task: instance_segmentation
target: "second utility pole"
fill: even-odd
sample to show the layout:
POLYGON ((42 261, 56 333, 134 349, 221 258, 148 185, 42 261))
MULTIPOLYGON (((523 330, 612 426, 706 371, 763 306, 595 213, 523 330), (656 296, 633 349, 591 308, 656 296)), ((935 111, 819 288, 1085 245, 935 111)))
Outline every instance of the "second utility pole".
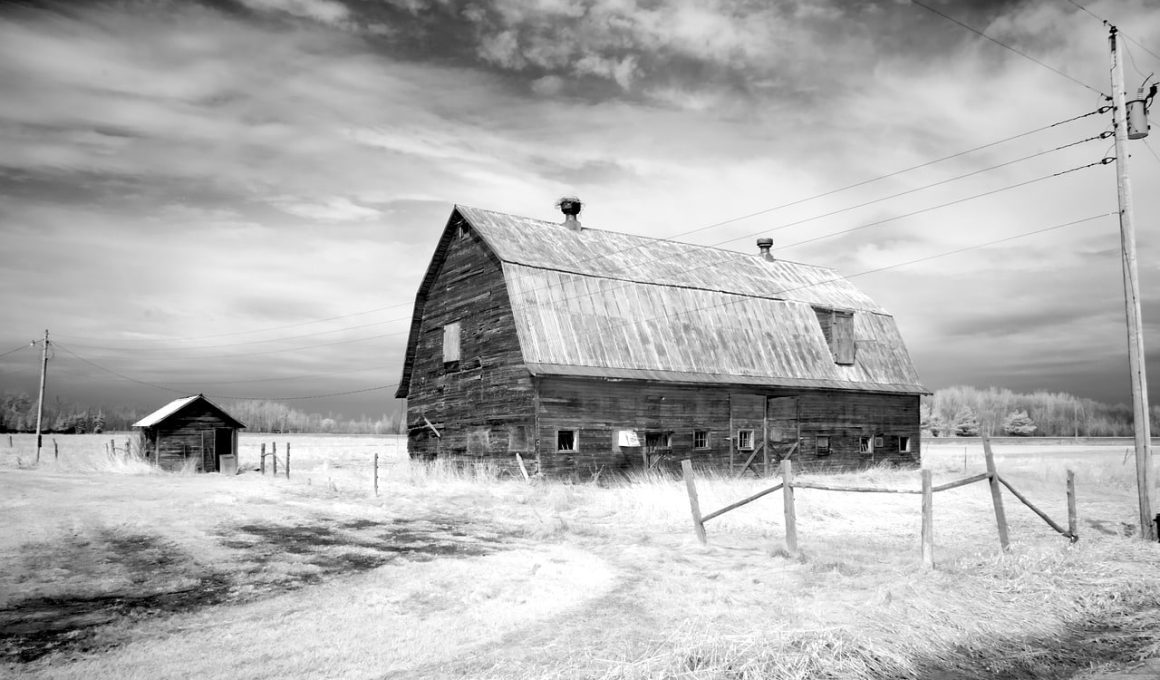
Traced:
POLYGON ((1133 399, 1133 420, 1139 505, 1140 536, 1144 540, 1155 540, 1150 498, 1151 445, 1141 306, 1140 302, 1131 189, 1127 169, 1127 118, 1123 63, 1120 57, 1118 32, 1115 26, 1111 26, 1109 35, 1112 65, 1111 73, 1113 105, 1115 152, 1119 206, 1122 260, 1128 333, 1128 349, 1133 399))
POLYGON ((49 340, 49 333, 46 328, 43 342, 42 351, 42 368, 40 380, 36 430, 36 459, 37 465, 40 461, 40 455, 42 444, 42 422, 48 354, 49 340))

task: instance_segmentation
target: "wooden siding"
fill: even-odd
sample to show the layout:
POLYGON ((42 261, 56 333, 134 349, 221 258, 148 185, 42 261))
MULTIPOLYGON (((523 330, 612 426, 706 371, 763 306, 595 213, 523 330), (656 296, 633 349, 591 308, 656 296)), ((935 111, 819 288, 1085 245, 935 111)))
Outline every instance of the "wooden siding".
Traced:
POLYGON ((408 405, 409 450, 412 457, 460 456, 513 458, 516 451, 531 453, 530 438, 534 416, 531 377, 523 365, 500 265, 470 229, 456 228, 449 238, 440 266, 433 274, 429 296, 417 314, 419 320, 413 365, 407 387, 408 405), (444 362, 444 327, 459 323, 459 360, 444 362))
POLYGON ((202 472, 217 472, 217 452, 215 448, 215 429, 226 429, 230 431, 232 453, 236 455, 236 429, 233 421, 223 417, 215 408, 204 402, 194 402, 155 426, 144 429, 146 453, 150 460, 156 460, 164 470, 180 470, 189 465, 202 472))
MULTIPOLYGON (((792 412, 801 436, 800 448, 792 457, 806 472, 858 468, 887 461, 904 465, 916 465, 920 457, 918 396, 824 391, 765 390, 760 392, 739 392, 727 386, 705 387, 563 378, 539 380, 540 409, 536 434, 539 457, 544 472, 588 476, 599 470, 621 470, 641 466, 640 450, 624 450, 616 445, 616 433, 624 428, 637 431, 643 445, 646 432, 672 432, 672 445, 665 458, 670 469, 682 458, 691 458, 697 467, 730 470, 730 444, 740 429, 753 430, 755 449, 765 440, 767 399, 773 399, 770 415, 788 430, 792 412), (555 451, 556 434, 560 429, 578 430, 578 451, 555 451), (883 436, 884 446, 870 454, 859 453, 860 436, 883 436), (704 429, 710 432, 709 449, 693 449, 693 431, 704 429), (818 456, 815 443, 818 436, 830 436, 830 454, 818 456), (910 437, 912 449, 908 454, 897 451, 901 436, 910 437), (790 413, 780 407, 796 401, 790 413)), ((733 465, 739 468, 753 451, 734 451, 733 465)), ((771 448, 770 464, 781 462, 776 448, 771 448)), ((753 463, 760 472, 765 455, 760 452, 753 463)))
POLYGON ((540 408, 536 436, 541 466, 545 473, 591 475, 600 470, 623 470, 643 467, 642 449, 648 432, 671 434, 671 447, 662 450, 671 465, 681 458, 690 457, 701 467, 727 468, 729 457, 729 390, 653 384, 625 383, 577 379, 544 379, 539 381, 540 408), (579 450, 575 452, 555 451, 556 433, 561 429, 579 430, 579 450), (617 445, 617 432, 628 429, 637 432, 642 447, 622 448, 617 445), (698 429, 709 430, 709 449, 694 449, 693 434, 698 429))

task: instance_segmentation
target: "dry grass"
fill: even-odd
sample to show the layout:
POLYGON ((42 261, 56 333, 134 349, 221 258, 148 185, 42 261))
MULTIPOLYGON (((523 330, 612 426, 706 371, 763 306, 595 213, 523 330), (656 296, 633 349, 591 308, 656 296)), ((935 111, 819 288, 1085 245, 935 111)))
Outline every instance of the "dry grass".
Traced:
MULTIPOLYGON (((0 608, 35 600, 161 594, 189 586, 215 597, 185 607, 111 617, 87 641, 9 669, 31 677, 150 677, 261 678, 299 677, 512 678, 1057 678, 1106 660, 1123 661, 1160 653, 1160 577, 1155 570, 1160 548, 1125 537, 1134 522, 1134 490, 1124 482, 1122 452, 999 452, 999 470, 1050 515, 1065 519, 1064 466, 1078 467, 1081 541, 1073 546, 1006 494, 1013 546, 1005 556, 998 547, 989 493, 979 484, 935 496, 936 572, 920 568, 918 495, 847 494, 801 488, 797 495, 801 556, 785 553, 780 491, 708 523, 708 547, 693 538, 683 483, 658 473, 603 485, 516 481, 490 470, 414 464, 402 457, 395 440, 353 437, 264 437, 242 439, 242 475, 117 475, 70 441, 72 461, 21 468, 0 441, 0 510, 14 528, 0 535, 0 608), (258 444, 291 441, 292 479, 255 475, 258 444), (380 451, 380 497, 374 497, 370 460, 380 451)), ((702 509, 707 512, 760 490, 776 480, 699 478, 702 509)), ((927 450, 937 483, 974 473, 982 463, 959 450, 927 450)), ((863 485, 918 488, 918 472, 881 468, 828 480, 863 485)))

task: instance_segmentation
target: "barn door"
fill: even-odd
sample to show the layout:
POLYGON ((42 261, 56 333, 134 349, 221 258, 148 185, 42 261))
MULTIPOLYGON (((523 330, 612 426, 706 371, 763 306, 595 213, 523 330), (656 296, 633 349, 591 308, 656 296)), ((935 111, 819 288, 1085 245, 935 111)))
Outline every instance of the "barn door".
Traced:
POLYGON ((768 445, 771 462, 775 464, 790 456, 798 442, 800 436, 798 416, 798 406, 796 397, 772 397, 767 400, 768 445))

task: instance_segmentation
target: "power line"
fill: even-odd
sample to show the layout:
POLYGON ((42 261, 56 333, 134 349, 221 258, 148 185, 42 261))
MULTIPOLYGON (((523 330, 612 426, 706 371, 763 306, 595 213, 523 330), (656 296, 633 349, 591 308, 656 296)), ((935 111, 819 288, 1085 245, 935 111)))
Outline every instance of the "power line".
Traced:
MULTIPOLYGON (((867 228, 891 221, 927 212, 1006 191, 1050 179, 1098 165, 1106 164, 1112 160, 1106 158, 1099 161, 1042 176, 1034 179, 1001 187, 985 192, 899 215, 849 229, 843 233, 867 228)), ((598 290, 577 294, 570 294, 564 290, 564 283, 553 283, 527 291, 528 294, 559 288, 563 293, 557 302, 562 303, 571 300, 606 294, 607 290, 598 290)), ((647 284, 651 282, 634 279, 606 276, 601 277, 608 280, 621 282, 619 289, 627 289, 636 284, 647 284)), ((704 264, 683 268, 686 273, 716 266, 721 262, 707 260, 704 264)), ((818 240, 839 234, 835 233, 809 240, 818 240)), ((802 288, 793 288, 788 291, 799 290, 802 288)), ((678 253, 669 257, 680 257, 678 253)), ((806 242, 800 242, 792 245, 800 245, 806 242)), ((732 253, 736 251, 726 251, 732 253)))
POLYGON ((263 340, 254 340, 223 344, 178 348, 133 348, 98 346, 76 343, 75 346, 90 349, 117 351, 130 351, 139 352, 144 351, 159 352, 182 351, 193 351, 250 345, 271 343, 337 333, 388 324, 403 320, 410 320, 409 316, 390 319, 384 321, 345 327, 329 330, 289 336, 284 336, 263 340))
POLYGON ((1110 108, 1105 106, 1098 109, 1024 132, 902 169, 847 185, 786 203, 754 212, 671 235, 667 238, 676 238, 722 226, 804 203, 883 180, 926 167, 1015 140, 1091 116, 1104 113, 1110 108))
POLYGON ((1107 21, 1093 13, 1085 7, 1077 2, 1073 0, 1065 0, 1074 6, 1085 12, 1094 18, 1106 24, 1107 21))
MULTIPOLYGON (((913 264, 987 247, 1075 225, 1118 214, 1114 211, 1095 215, 1084 218, 1029 231, 998 239, 893 264, 862 271, 851 275, 834 277, 826 280, 785 288, 769 294, 769 298, 776 298, 787 293, 846 280, 874 273, 895 269, 913 264)), ((622 320, 619 325, 624 325, 645 321, 665 319, 669 320, 695 312, 735 305, 739 303, 738 298, 751 296, 732 295, 730 300, 680 310, 674 313, 665 312, 659 315, 645 318, 635 317, 622 320)))
MULTIPOLYGON (((392 389, 397 388, 397 383, 393 385, 382 385, 360 389, 319 394, 258 397, 217 394, 205 394, 210 397, 220 399, 255 400, 284 401, 316 399, 392 389)), ((58 342, 53 343, 73 357, 100 370, 133 383, 183 395, 189 395, 191 390, 185 390, 140 380, 115 371, 81 356, 58 342)))
POLYGON ((0 353, 0 357, 7 356, 21 350, 27 349, 35 345, 36 341, 32 341, 34 342, 24 344, 11 350, 0 353))
POLYGON ((1152 148, 1147 139, 1143 139, 1144 143, 1153 156, 1158 161, 1156 162, 1160 163, 1160 155, 1158 155, 1156 151, 1152 148))
MULTIPOLYGON (((712 245, 719 245, 746 238, 762 233, 777 231, 864 207, 877 203, 946 184, 1051 153, 1084 143, 1108 137, 1111 133, 1106 132, 1101 134, 1009 161, 942 180, 929 184, 899 192, 891 195, 835 210, 811 217, 798 220, 771 228, 718 242, 712 245)), ((1018 184, 1004 188, 1015 188, 1024 184, 1018 184)), ((1056 175, 1049 175, 1039 179, 1046 179, 1056 175)), ((977 196, 986 196, 986 192, 977 196)))
POLYGON ((1099 90, 1057 68, 1051 66, 1038 59, 979 30, 926 4, 920 0, 911 0, 912 4, 919 6, 980 36, 1030 61, 1106 98, 1105 94, 1099 90))
POLYGON ((1026 181, 937 205, 862 225, 796 242, 776 249, 780 250, 787 249, 880 225, 886 223, 909 217, 941 208, 1036 183, 1095 166, 1108 164, 1106 159, 1067 170, 1054 173, 1026 181))
MULTIPOLYGON (((1105 112, 1108 107, 1103 107, 1023 132, 882 175, 860 181, 745 215, 731 218, 668 236, 670 239, 688 235, 797 205, 890 178, 1012 141, 1105 112)), ((242 344, 259 344, 319 335, 372 326, 378 324, 367 324, 328 331, 240 343, 184 348, 143 348, 139 350, 131 350, 127 348, 77 344, 76 346, 91 349, 115 351, 154 351, 162 352, 194 350, 236 346, 242 344)), ((409 302, 315 320, 262 329, 174 339, 172 341, 188 341, 233 336, 296 327, 367 314, 413 304, 409 302)), ((243 355, 210 355, 197 358, 213 358, 235 356, 253 356, 329 346, 341 343, 330 343, 289 349, 250 353, 243 355)), ((642 248, 647 244, 637 244, 617 252, 626 252, 642 248)), ((382 324, 408 320, 410 316, 386 320, 382 324)), ((400 332, 366 338, 365 341, 400 334, 400 332)), ((579 260, 578 264, 596 259, 596 257, 579 260)), ((607 257, 607 252, 599 257, 607 257)))
MULTIPOLYGON (((1108 20, 1095 14, 1086 7, 1073 0, 1065 0, 1070 4, 1078 8, 1110 28, 1113 24, 1108 20)), ((1160 54, 1157 54, 1117 27, 1118 32, 1128 40, 1142 49, 1158 60, 1160 60, 1160 54)))

